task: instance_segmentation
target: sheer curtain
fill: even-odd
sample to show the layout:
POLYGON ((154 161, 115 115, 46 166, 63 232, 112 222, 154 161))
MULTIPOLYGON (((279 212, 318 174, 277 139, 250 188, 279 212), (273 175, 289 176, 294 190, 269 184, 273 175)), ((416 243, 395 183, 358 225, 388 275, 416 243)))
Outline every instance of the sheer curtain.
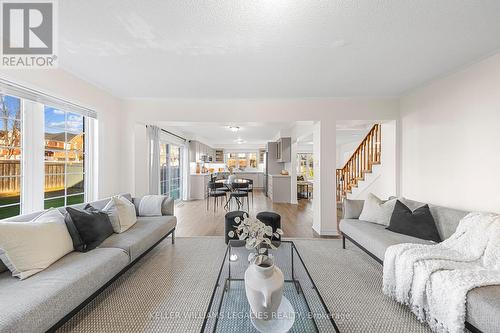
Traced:
POLYGON ((182 200, 184 201, 188 201, 190 197, 190 177, 189 148, 189 142, 185 141, 183 145, 183 152, 182 169, 183 167, 182 173, 183 177, 182 178, 182 200))
POLYGON ((160 134, 161 130, 159 127, 152 125, 147 125, 147 132, 149 147, 150 154, 149 155, 149 194, 160 194, 160 134))

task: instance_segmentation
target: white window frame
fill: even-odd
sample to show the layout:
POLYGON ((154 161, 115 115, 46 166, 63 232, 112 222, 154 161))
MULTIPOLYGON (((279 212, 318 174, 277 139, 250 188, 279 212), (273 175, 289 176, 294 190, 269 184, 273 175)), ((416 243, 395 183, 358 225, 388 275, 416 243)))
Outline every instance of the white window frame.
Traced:
MULTIPOLYGON (((58 199, 63 199, 64 203, 63 207, 68 205, 68 198, 78 196, 83 194, 83 202, 86 202, 87 195, 86 192, 87 189, 86 184, 88 175, 86 167, 87 165, 86 161, 88 157, 87 152, 88 147, 86 146, 87 140, 86 138, 87 134, 87 121, 86 123, 87 116, 79 114, 82 118, 83 116, 84 149, 83 153, 84 157, 83 173, 76 172, 68 172, 67 168, 69 164, 68 156, 69 152, 66 147, 64 149, 66 154, 65 163, 65 168, 64 173, 58 175, 64 175, 64 194, 55 197, 45 198, 43 202, 58 199), (83 193, 72 194, 68 194, 68 180, 71 175, 83 175, 84 184, 83 185, 83 193)), ((65 125, 64 129, 61 126, 60 130, 64 130, 65 137, 65 146, 68 140, 68 136, 69 132, 67 127, 68 119, 68 114, 78 114, 78 113, 73 110, 63 109, 58 108, 51 105, 43 105, 43 112, 45 115, 45 107, 52 108, 64 112, 64 121, 65 125)), ((45 120, 44 118, 43 126, 45 134, 45 120)), ((46 175, 44 174, 44 180, 46 175)), ((44 164, 45 167, 45 161, 44 164)))
MULTIPOLYGON (((20 214, 27 214, 44 210, 45 164, 44 160, 45 150, 45 137, 44 104, 23 98, 14 94, 6 93, 2 94, 20 98, 21 104, 21 176, 20 214)), ((97 119, 91 118, 83 114, 85 121, 85 157, 84 161, 85 165, 84 178, 84 202, 95 200, 98 196, 98 190, 97 173, 98 163, 97 159, 98 153, 97 137, 98 123, 97 119)), ((78 114, 80 113, 70 109, 65 109, 64 111, 78 114)))
MULTIPOLYGON (((160 138, 160 145, 167 145, 166 156, 167 160, 166 162, 167 166, 167 170, 170 171, 170 146, 175 146, 180 149, 179 158, 180 167, 179 170, 179 197, 176 201, 182 200, 183 196, 184 186, 185 186, 184 181, 185 173, 184 175, 183 169, 185 168, 184 163, 184 145, 177 142, 176 141, 166 140, 164 138, 160 138)), ((161 193, 162 189, 161 170, 161 164, 162 162, 160 157, 160 164, 159 169, 160 175, 159 180, 160 180, 159 184, 160 188, 158 193, 170 196, 172 188, 171 180, 170 175, 167 176, 170 178, 166 181, 162 181, 168 183, 168 193, 161 193)))
POLYGON ((25 214, 43 210, 44 200, 45 170, 44 156, 45 152, 44 105, 48 105, 66 111, 84 116, 86 121, 85 150, 85 171, 84 202, 95 200, 99 197, 98 184, 98 127, 97 112, 92 109, 52 95, 41 90, 22 85, 4 78, 0 78, 0 93, 21 99, 21 122, 22 126, 21 141, 21 197, 20 202, 21 214, 25 214))

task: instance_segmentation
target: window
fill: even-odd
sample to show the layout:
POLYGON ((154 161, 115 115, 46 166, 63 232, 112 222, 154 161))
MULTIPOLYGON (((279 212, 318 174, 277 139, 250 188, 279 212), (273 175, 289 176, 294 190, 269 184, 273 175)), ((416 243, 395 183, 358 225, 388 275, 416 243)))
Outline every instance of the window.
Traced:
POLYGON ((314 159, 313 154, 309 153, 300 153, 298 154, 297 155, 297 174, 300 176, 304 177, 305 180, 310 180, 314 179, 314 159))
POLYGON ((165 143, 160 143, 160 192, 162 195, 166 195, 176 200, 181 198, 182 171, 181 167, 182 149, 178 146, 165 143))
POLYGON ((21 136, 22 120, 21 99, 6 95, 0 95, 0 219, 6 218, 20 214, 21 210, 21 201, 22 153, 21 136))
POLYGON ((258 167, 257 158, 257 153, 251 153, 226 153, 227 158, 226 161, 227 168, 232 169, 237 168, 244 171, 247 167, 256 169, 258 167))
POLYGON ((97 166, 94 160, 97 153, 94 143, 97 127, 97 115, 95 111, 0 78, 0 141, 0 219, 39 211, 46 208, 82 203, 96 198, 96 179, 95 174, 97 166))
POLYGON ((84 116, 50 107, 45 105, 44 109, 45 137, 45 171, 44 204, 45 208, 65 206, 84 202, 85 176, 85 121, 84 116))

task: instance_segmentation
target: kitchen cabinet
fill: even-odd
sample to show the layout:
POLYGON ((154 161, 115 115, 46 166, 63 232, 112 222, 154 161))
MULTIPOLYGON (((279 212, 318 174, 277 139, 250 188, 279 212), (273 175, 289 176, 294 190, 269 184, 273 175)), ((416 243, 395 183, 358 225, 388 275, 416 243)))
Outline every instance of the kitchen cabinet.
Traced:
POLYGON ((207 190, 208 183, 211 179, 211 175, 209 174, 197 174, 193 175, 190 175, 190 199, 193 200, 202 200, 206 198, 207 194, 207 190))
POLYGON ((291 180, 290 176, 276 175, 269 175, 268 180, 268 196, 273 202, 278 203, 289 203, 291 199, 291 180))
POLYGON ((214 162, 217 163, 224 163, 224 151, 221 149, 216 149, 215 152, 215 158, 214 162))
POLYGON ((255 187, 259 188, 263 188, 264 186, 264 174, 262 173, 258 173, 257 176, 257 185, 255 187))
POLYGON ((285 138, 281 138, 277 141, 276 158, 277 162, 283 162, 287 163, 291 162, 291 138, 289 137, 283 137, 285 138))
POLYGON ((266 150, 264 149, 259 149, 259 154, 258 163, 260 164, 264 164, 265 160, 265 156, 266 150))
POLYGON ((253 180, 254 188, 263 188, 263 173, 261 172, 246 172, 242 171, 244 172, 238 172, 234 174, 236 174, 238 178, 249 179, 253 180))
POLYGON ((206 156, 206 162, 208 162, 211 156, 213 162, 215 158, 215 150, 210 147, 207 145, 195 140, 191 140, 189 144, 190 151, 189 154, 189 158, 190 162, 197 162, 201 160, 203 156, 206 156))

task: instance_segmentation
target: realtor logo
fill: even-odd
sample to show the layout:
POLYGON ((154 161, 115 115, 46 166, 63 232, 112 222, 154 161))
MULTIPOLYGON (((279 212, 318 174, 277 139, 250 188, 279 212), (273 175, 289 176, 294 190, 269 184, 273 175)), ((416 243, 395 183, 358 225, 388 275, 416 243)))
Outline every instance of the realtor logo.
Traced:
POLYGON ((54 51, 55 45, 55 5, 53 1, 33 1, 33 0, 29 2, 17 1, 2 1, 2 61, 1 63, 3 67, 55 67, 55 62, 57 58, 54 51))

